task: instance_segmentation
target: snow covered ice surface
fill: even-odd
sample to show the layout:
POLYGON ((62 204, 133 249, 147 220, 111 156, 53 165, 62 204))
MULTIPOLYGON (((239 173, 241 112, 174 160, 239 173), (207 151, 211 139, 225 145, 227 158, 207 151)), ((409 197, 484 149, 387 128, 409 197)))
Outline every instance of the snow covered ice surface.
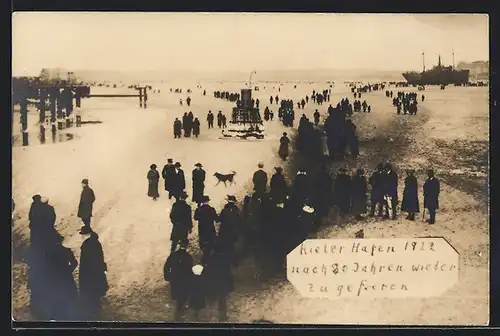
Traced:
MULTIPOLYGON (((107 297, 122 297, 125 306, 131 300, 130 293, 137 288, 151 289, 165 287, 162 271, 163 265, 170 248, 169 240, 171 225, 168 215, 172 204, 160 186, 160 199, 155 202, 148 198, 146 174, 150 164, 155 163, 161 169, 169 157, 181 163, 186 176, 187 192, 191 196, 191 172, 196 162, 201 162, 207 172, 205 193, 210 196, 212 205, 219 211, 227 194, 234 193, 239 201, 249 191, 251 177, 259 162, 263 162, 270 177, 275 165, 284 165, 277 156, 280 135, 285 131, 292 135, 292 130, 282 127, 277 118, 266 124, 266 139, 257 141, 220 140, 221 131, 217 126, 212 130, 207 130, 206 115, 209 109, 216 115, 220 109, 229 119, 233 103, 213 97, 213 90, 239 91, 240 83, 206 84, 206 96, 192 83, 149 84, 161 90, 161 94, 149 93, 148 109, 140 109, 137 98, 100 99, 92 98, 82 100, 83 120, 101 120, 102 124, 86 125, 68 130, 75 134, 74 140, 60 143, 13 148, 13 194, 19 219, 15 221, 14 231, 25 238, 28 234, 27 214, 33 194, 38 193, 49 198, 58 215, 57 228, 66 237, 65 244, 79 257, 82 238, 78 233, 81 223, 76 216, 82 178, 88 178, 96 194, 92 226, 98 233, 104 249, 110 287, 107 297), (199 138, 173 139, 173 120, 189 110, 201 121, 201 134, 199 138), (236 171, 235 185, 225 187, 222 183, 215 187, 214 172, 225 173, 236 171), (179 98, 185 100, 189 94, 192 99, 191 107, 179 105, 179 98), (183 94, 170 93, 169 88, 183 88, 183 94), (187 87, 194 91, 186 94, 187 87)), ((230 300, 230 318, 237 322, 265 319, 281 323, 470 324, 483 324, 488 318, 488 242, 487 215, 478 210, 475 198, 458 189, 443 177, 438 222, 432 227, 399 219, 395 223, 365 222, 339 229, 331 228, 322 233, 324 237, 350 238, 362 226, 367 238, 391 237, 444 236, 461 253, 461 283, 443 298, 398 300, 344 301, 326 301, 301 298, 289 283, 280 283, 252 294, 238 292, 238 285, 230 300)), ((414 131, 416 139, 394 165, 402 170, 408 165, 423 173, 429 164, 434 164, 438 173, 454 174, 453 169, 464 169, 453 164, 440 166, 434 161, 444 157, 431 157, 436 149, 434 139, 458 138, 471 140, 484 138, 484 119, 470 119, 488 117, 482 106, 471 108, 478 101, 486 101, 487 89, 465 88, 452 88, 442 91, 429 88, 426 92, 426 100, 416 117, 398 116, 383 91, 362 94, 372 108, 371 114, 355 114, 353 118, 363 139, 374 135, 386 125, 401 126, 407 120, 422 121, 414 131), (468 98, 471 102, 467 109, 457 110, 456 105, 469 103, 468 98), (444 106, 441 97, 445 97, 449 102, 444 106)), ((278 84, 268 83, 252 95, 259 99, 262 112, 267 105, 277 117, 278 106, 268 104, 270 95, 297 99, 326 88, 326 84, 299 84, 295 90, 291 84, 281 86, 281 92, 277 92, 278 84)), ((14 270, 14 315, 24 320, 23 307, 28 305, 25 282, 14 270)), ((150 319, 159 321, 168 313, 135 307, 124 310, 127 320, 150 319)), ((346 95, 352 101, 351 91, 338 81, 331 94, 332 106, 346 95)), ((316 108, 323 114, 328 106, 328 102, 320 106, 309 103, 304 111, 296 110, 296 121, 304 113, 310 117, 316 108)), ((361 164, 373 149, 361 145, 361 164)), ((376 163, 369 162, 365 168, 369 173, 376 163)), ((168 298, 159 298, 164 309, 168 298)), ((446 155, 449 147, 442 147, 442 155, 446 155)), ((420 189, 424 175, 418 177, 420 189)), ((404 175, 400 172, 400 189, 404 175)), ((116 92, 124 89, 107 89, 116 92)))

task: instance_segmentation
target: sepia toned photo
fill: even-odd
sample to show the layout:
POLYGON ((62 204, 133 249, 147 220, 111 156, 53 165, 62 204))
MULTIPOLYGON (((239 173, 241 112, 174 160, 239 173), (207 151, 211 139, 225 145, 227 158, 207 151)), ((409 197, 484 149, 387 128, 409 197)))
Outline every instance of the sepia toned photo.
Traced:
POLYGON ((15 12, 12 17, 12 312, 13 321, 79 321, 193 323, 404 325, 485 325, 489 324, 489 24, 485 14, 183 13, 112 12, 15 12))

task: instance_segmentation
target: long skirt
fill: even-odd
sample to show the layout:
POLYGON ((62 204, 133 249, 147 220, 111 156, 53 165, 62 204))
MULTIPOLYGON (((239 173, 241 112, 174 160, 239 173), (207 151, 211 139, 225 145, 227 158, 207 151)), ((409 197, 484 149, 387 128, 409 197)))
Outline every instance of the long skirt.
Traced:
POLYGON ((155 197, 153 198, 159 197, 159 189, 158 191, 159 186, 159 182, 157 181, 149 181, 148 188, 148 196, 151 197, 155 197))

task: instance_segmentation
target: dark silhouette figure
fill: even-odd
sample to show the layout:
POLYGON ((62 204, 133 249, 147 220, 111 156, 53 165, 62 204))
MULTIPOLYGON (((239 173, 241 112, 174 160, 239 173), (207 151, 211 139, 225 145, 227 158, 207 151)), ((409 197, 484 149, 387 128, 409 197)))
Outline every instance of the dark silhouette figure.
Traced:
POLYGON ((218 307, 218 317, 220 322, 224 322, 227 321, 227 296, 233 291, 233 277, 231 269, 231 257, 225 253, 216 252, 210 260, 205 270, 206 279, 209 284, 210 294, 216 299, 218 307))
POLYGON ((187 194, 184 192, 178 195, 177 201, 173 204, 170 217, 172 223, 171 242, 171 252, 175 251, 179 243, 184 244, 188 244, 188 236, 192 231, 193 224, 192 221, 192 210, 191 206, 186 203, 187 194))
POLYGON ((215 227, 215 223, 219 221, 219 218, 214 208, 209 205, 210 198, 207 196, 202 196, 202 200, 203 204, 195 210, 194 218, 198 223, 198 233, 199 245, 201 250, 203 254, 201 260, 201 265, 206 265, 213 250, 217 237, 215 227))
POLYGON ((175 320, 179 320, 182 316, 184 308, 188 301, 189 297, 192 273, 193 261, 193 257, 186 251, 187 245, 184 241, 178 250, 171 253, 164 264, 164 280, 170 283, 170 289, 171 297, 176 303, 175 320))
POLYGON ((391 164, 386 164, 384 168, 385 172, 385 191, 384 196, 386 199, 386 212, 385 217, 394 220, 397 218, 397 213, 396 209, 398 202, 398 194, 397 190, 398 184, 398 177, 392 168, 391 164), (389 207, 392 211, 392 214, 389 214, 389 207))
POLYGON ((78 210, 78 216, 82 221, 84 225, 80 230, 80 234, 87 234, 91 232, 91 221, 93 206, 95 199, 95 195, 93 190, 89 187, 89 183, 88 179, 83 179, 81 183, 82 185, 82 190, 78 210))
POLYGON ((356 219, 361 221, 362 215, 366 213, 367 199, 367 181, 364 175, 364 169, 357 169, 356 174, 352 177, 351 188, 352 192, 351 201, 351 206, 352 212, 356 219))
POLYGON ((373 171, 369 179, 369 183, 371 187, 371 203, 370 216, 375 216, 375 211, 377 208, 377 215, 381 218, 384 202, 385 204, 384 197, 384 182, 385 184, 384 178, 385 178, 383 170, 383 164, 379 163, 375 171, 373 171))
POLYGON ((200 122, 198 118, 195 118, 192 124, 193 130, 193 134, 197 139, 200 134, 200 122))
POLYGON ((162 176, 164 180, 165 186, 165 191, 168 191, 169 197, 170 200, 173 195, 173 189, 174 183, 176 176, 176 171, 175 166, 173 163, 173 159, 169 158, 168 160, 167 158, 167 163, 163 168, 162 172, 162 176))
POLYGON ((258 166, 259 169, 254 173, 252 181, 253 181, 254 186, 254 190, 257 195, 262 196, 266 191, 268 179, 267 173, 263 170, 264 165, 261 163, 259 163, 258 166))
POLYGON ((407 169, 407 176, 404 182, 405 187, 404 187, 402 203, 401 207, 401 211, 405 211, 409 213, 406 219, 414 221, 415 219, 415 214, 419 212, 418 187, 418 183, 417 179, 414 175, 414 170, 407 169))
POLYGON ((340 168, 334 182, 334 195, 335 203, 339 210, 341 215, 347 215, 350 211, 350 207, 351 185, 351 177, 346 174, 346 168, 340 168))
POLYGON ((185 177, 183 170, 181 168, 181 164, 177 161, 174 166, 175 166, 175 175, 173 175, 173 178, 171 191, 172 195, 176 198, 182 193, 184 192, 186 186, 185 177))
POLYGON ((314 198, 314 202, 318 217, 321 218, 327 215, 331 199, 333 182, 328 171, 327 165, 322 165, 320 171, 316 176, 315 181, 315 186, 314 191, 315 193, 314 198))
POLYGON ((213 128, 214 118, 214 116, 212 112, 210 110, 207 116, 207 120, 208 126, 209 129, 213 128))
POLYGON ((56 214, 54 208, 48 204, 48 198, 42 198, 39 194, 32 196, 33 202, 30 208, 29 214, 30 242, 32 247, 39 248, 37 247, 44 248, 48 240, 53 233, 56 219, 56 214))
POLYGON ((283 169, 280 167, 275 167, 275 174, 271 177, 270 184, 270 196, 272 201, 277 204, 284 202, 288 193, 288 189, 287 184, 285 178, 283 174, 283 169))
POLYGON ((181 138, 182 131, 182 127, 183 127, 182 123, 177 117, 174 122, 173 127, 174 138, 181 138))
POLYGON ((427 170, 428 177, 423 186, 424 202, 424 208, 428 209, 429 213, 429 220, 427 221, 430 225, 435 223, 436 210, 439 209, 439 200, 440 186, 440 182, 435 176, 433 170, 427 170))
POLYGON ((151 164, 150 169, 147 174, 148 184, 148 196, 154 198, 152 199, 156 201, 159 196, 159 181, 160 177, 156 164, 151 164))
POLYGON ((189 291, 189 307, 193 309, 194 313, 194 319, 198 320, 200 311, 206 307, 207 299, 207 284, 206 277, 204 271, 204 267, 201 265, 194 265, 192 269, 191 277, 189 282, 190 286, 189 291))
POLYGON ((280 139, 279 155, 282 159, 282 160, 286 161, 286 160, 289 155, 289 150, 290 140, 287 136, 287 134, 285 131, 280 139))
POLYGON ((80 295, 83 311, 83 318, 86 320, 91 320, 99 317, 101 306, 101 299, 106 293, 109 287, 106 276, 107 268, 104 258, 103 248, 99 241, 99 237, 97 233, 91 232, 89 237, 82 243, 81 250, 79 272, 79 287, 80 295))
POLYGON ((192 201, 198 204, 198 205, 202 202, 202 198, 204 194, 204 190, 205 186, 204 184, 206 175, 206 173, 202 168, 202 163, 198 163, 194 166, 196 167, 192 172, 192 186, 193 190, 192 201))
POLYGON ((218 235, 216 242, 215 251, 219 252, 223 252, 232 255, 234 244, 237 240, 240 229, 241 220, 240 211, 236 204, 236 197, 233 195, 227 195, 227 203, 224 207, 219 215, 219 219, 220 225, 218 235))

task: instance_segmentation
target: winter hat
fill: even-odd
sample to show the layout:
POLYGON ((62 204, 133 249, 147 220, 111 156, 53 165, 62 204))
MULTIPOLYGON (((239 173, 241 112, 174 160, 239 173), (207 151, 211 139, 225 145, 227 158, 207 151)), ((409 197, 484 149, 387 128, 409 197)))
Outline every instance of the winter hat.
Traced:
POLYGON ((32 195, 32 199, 34 202, 42 200, 41 199, 41 195, 37 194, 33 196, 32 195))
POLYGON ((198 276, 202 274, 204 268, 203 266, 198 264, 192 267, 192 271, 195 275, 199 275, 198 276))
POLYGON ((83 178, 85 179, 82 179, 81 183, 87 185, 89 184, 89 180, 87 178, 83 178))
POLYGON ((197 163, 196 162, 195 167, 201 167, 199 168, 203 167, 201 163, 197 163))
POLYGON ((237 201, 235 196, 233 195, 227 195, 227 201, 234 202, 236 202, 237 201))

